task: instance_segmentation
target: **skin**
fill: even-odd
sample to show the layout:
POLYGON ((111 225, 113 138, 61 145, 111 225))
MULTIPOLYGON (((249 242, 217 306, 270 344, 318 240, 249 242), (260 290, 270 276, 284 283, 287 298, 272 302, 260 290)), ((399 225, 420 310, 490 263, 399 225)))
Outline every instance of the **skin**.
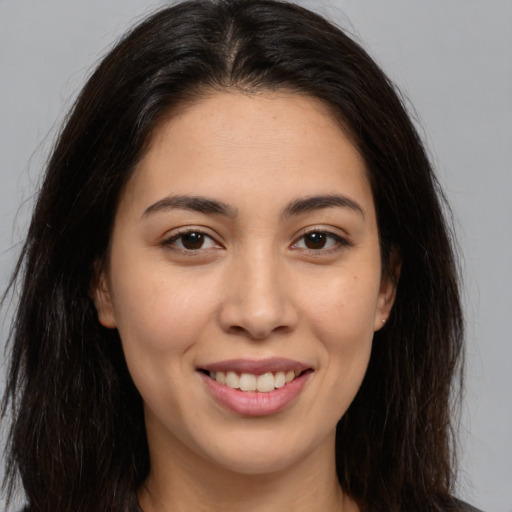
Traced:
POLYGON ((130 373, 143 398, 151 462, 150 474, 138 497, 145 512, 172 511, 353 511, 359 508, 338 487, 334 458, 335 426, 357 393, 368 364, 374 331, 382 327, 391 309, 395 292, 394 280, 382 275, 378 234, 373 199, 363 159, 325 107, 313 99, 296 94, 278 93, 245 94, 227 92, 208 95, 163 122, 153 135, 149 148, 124 190, 117 211, 107 261, 95 284, 94 298, 101 324, 119 330, 130 373), (305 363, 313 370, 300 394, 286 408, 272 415, 249 417, 227 410, 213 398, 197 369, 205 364, 236 358, 260 359, 281 356, 305 363), (200 212, 185 208, 164 207, 158 202, 175 195, 204 197, 228 205, 230 215, 200 212), (350 199, 352 206, 336 205, 285 215, 291 201, 334 194, 350 199), (183 230, 204 233, 203 241, 193 246, 183 230), (305 238, 304 231, 318 233, 305 238))

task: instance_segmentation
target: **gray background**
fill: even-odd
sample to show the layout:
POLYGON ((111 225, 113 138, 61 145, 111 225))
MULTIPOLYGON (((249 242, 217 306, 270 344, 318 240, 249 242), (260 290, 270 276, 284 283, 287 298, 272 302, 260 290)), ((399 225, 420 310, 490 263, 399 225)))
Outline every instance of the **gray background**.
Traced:
MULTIPOLYGON (((512 512, 512 380, 511 375, 512 341, 507 322, 512 317, 512 205, 512 0, 334 0, 301 2, 334 20, 357 37, 414 104, 420 128, 453 208, 464 258, 465 304, 468 323, 467 388, 461 428, 462 468, 458 494, 489 512, 512 512)), ((79 2, 67 0, 0 0, 0 289, 4 288, 25 230, 33 193, 56 130, 89 72, 105 50, 128 26, 164 2, 129 0, 79 2)), ((0 367, 1 381, 6 367, 0 367)))

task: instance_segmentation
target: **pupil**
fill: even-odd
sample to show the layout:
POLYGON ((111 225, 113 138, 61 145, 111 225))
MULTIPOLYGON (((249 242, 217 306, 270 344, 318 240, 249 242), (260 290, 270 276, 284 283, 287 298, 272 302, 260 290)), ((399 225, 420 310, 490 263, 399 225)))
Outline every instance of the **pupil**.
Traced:
POLYGON ((326 242, 326 235, 322 233, 310 233, 306 235, 305 243, 306 245, 309 249, 320 249, 324 247, 326 242))
POLYGON ((204 234, 193 232, 182 235, 182 243, 185 248, 190 250, 199 249, 201 248, 204 242, 204 234))

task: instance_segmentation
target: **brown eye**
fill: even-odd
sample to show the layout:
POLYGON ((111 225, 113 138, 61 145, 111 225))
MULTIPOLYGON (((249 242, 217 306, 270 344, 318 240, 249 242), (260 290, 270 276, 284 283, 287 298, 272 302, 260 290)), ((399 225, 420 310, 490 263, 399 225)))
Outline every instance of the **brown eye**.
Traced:
POLYGON ((302 249, 310 251, 326 251, 326 250, 339 248, 350 245, 347 240, 333 233, 326 231, 311 231, 301 236, 293 246, 296 249, 302 249))
POLYGON ((304 238, 304 243, 307 248, 315 250, 321 249, 325 247, 327 240, 327 236, 325 233, 317 232, 313 232, 305 235, 304 238))
POLYGON ((200 231, 190 230, 192 231, 186 231, 179 233, 164 241, 163 245, 167 247, 177 249, 183 251, 197 251, 219 247, 216 241, 210 236, 200 231))
POLYGON ((190 250, 195 250, 200 249, 203 247, 205 240, 205 236, 203 233, 195 232, 191 232, 189 233, 185 233, 180 236, 181 244, 185 249, 190 250))

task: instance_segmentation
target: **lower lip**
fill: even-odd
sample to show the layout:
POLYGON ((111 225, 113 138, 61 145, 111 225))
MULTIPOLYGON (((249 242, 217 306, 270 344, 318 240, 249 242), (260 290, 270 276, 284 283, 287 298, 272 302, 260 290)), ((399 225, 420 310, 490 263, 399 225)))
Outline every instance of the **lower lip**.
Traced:
POLYGON ((227 409, 240 415, 251 416, 264 416, 280 412, 296 399, 303 389, 309 377, 312 373, 310 370, 302 374, 291 382, 273 391, 265 393, 239 390, 221 384, 202 373, 200 374, 216 401, 227 409))

